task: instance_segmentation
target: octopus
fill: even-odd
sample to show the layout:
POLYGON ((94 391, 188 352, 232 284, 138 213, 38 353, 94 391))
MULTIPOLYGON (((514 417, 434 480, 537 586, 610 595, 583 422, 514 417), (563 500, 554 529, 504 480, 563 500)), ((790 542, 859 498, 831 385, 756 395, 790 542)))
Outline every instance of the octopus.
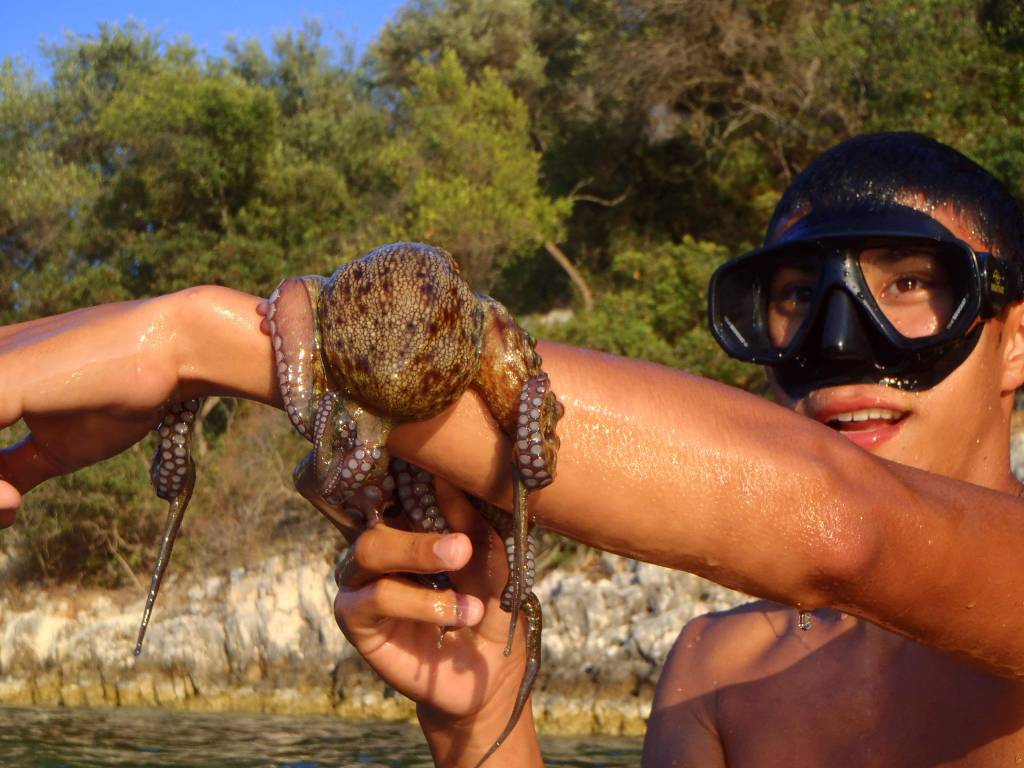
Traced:
MULTIPOLYGON (((520 614, 526 626, 527 664, 508 723, 479 764, 487 760, 509 736, 522 713, 540 667, 541 607, 533 592, 536 552, 527 495, 553 482, 559 443, 555 428, 564 410, 552 390, 532 336, 518 325, 507 309, 493 298, 473 292, 460 275, 457 261, 443 249, 416 243, 396 243, 376 248, 361 258, 340 266, 329 280, 319 275, 285 279, 260 306, 264 331, 270 335, 283 404, 294 429, 313 446, 293 471, 294 486, 350 541, 388 516, 404 515, 413 531, 442 532, 449 530, 435 499, 432 474, 389 453, 386 439, 395 425, 436 416, 470 388, 478 392, 501 429, 512 441, 513 508, 510 516, 480 501, 478 507, 505 542, 510 574, 499 602, 510 618, 505 654, 510 655, 520 614)), ((136 654, 140 653, 145 632, 197 474, 190 452, 190 436, 201 404, 194 400, 170 406, 158 428, 159 442, 150 473, 158 495, 169 501, 168 517, 137 640, 136 654)), ((425 579, 435 590, 447 587, 447 575, 438 574, 425 579)))

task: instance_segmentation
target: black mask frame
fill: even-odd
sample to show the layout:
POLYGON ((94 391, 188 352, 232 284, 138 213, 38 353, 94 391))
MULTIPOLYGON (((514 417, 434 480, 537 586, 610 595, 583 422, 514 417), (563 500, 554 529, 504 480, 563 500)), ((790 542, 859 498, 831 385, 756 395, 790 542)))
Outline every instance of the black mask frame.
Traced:
POLYGON ((716 270, 710 282, 708 311, 712 335, 731 357, 770 366, 777 382, 790 397, 798 398, 819 387, 858 383, 875 383, 915 391, 930 389, 955 370, 974 349, 983 326, 975 320, 992 318, 1010 303, 1024 298, 1024 279, 1019 265, 973 249, 924 212, 901 205, 880 209, 812 213, 797 223, 775 242, 725 263, 716 270), (908 338, 899 333, 874 302, 855 263, 856 253, 872 242, 897 242, 937 244, 958 256, 959 271, 954 276, 964 295, 950 322, 939 333, 923 338, 908 338), (729 318, 730 312, 761 313, 763 282, 744 278, 768 270, 797 251, 821 258, 820 276, 810 303, 812 314, 784 348, 778 349, 765 339, 764 318, 754 317, 745 336, 729 318))

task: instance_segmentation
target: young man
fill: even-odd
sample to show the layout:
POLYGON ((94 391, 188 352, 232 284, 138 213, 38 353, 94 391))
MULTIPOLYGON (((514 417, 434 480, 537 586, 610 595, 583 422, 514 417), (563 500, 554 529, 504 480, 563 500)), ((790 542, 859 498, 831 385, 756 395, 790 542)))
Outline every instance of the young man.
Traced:
MULTIPOLYGON (((532 505, 541 524, 605 549, 693 572, 792 608, 759 607, 699 622, 685 632, 670 661, 652 720, 647 759, 695 765, 734 764, 927 764, 1004 759, 1016 745, 1024 664, 1024 570, 1020 566, 1024 511, 1006 456, 1014 390, 1024 382, 1024 310, 1018 300, 998 309, 997 272, 1005 295, 1018 298, 1016 273, 976 253, 1019 260, 1020 214, 1004 192, 986 203, 970 191, 994 183, 960 161, 937 174, 925 172, 952 151, 916 136, 867 139, 853 155, 825 155, 818 179, 840 180, 840 165, 874 168, 869 184, 850 178, 849 200, 869 199, 856 213, 808 195, 785 197, 768 243, 792 242, 795 250, 763 253, 746 275, 749 289, 777 292, 767 317, 725 307, 718 324, 746 356, 775 354, 777 385, 797 413, 724 386, 661 367, 550 344, 539 346, 564 407, 558 479, 532 505), (914 325, 871 294, 865 265, 904 257, 884 241, 900 234, 948 245, 948 289, 929 294, 930 316, 914 325), (823 605, 867 621, 819 610, 811 632, 790 631, 800 610, 823 605), (816 227, 838 219, 844 228, 828 233, 829 253, 804 249, 816 227), (888 211, 913 231, 868 232, 888 211), (853 442, 849 424, 867 426, 853 442), (766 742, 777 733, 786 749, 766 742)), ((0 455, 0 478, 22 494, 47 478, 110 456, 144 436, 169 402, 212 393, 236 394, 280 406, 269 343, 258 327, 257 299, 219 288, 201 288, 149 301, 103 307, 0 329, 0 427, 23 417, 33 435, 0 455)), ((460 534, 410 535, 380 525, 357 540, 336 606, 341 627, 382 675, 420 703, 421 721, 438 763, 474 765, 507 720, 522 658, 501 656, 508 617, 496 607, 493 558, 504 563, 503 550, 449 486, 441 486, 445 509, 460 534), (452 569, 456 593, 429 593, 389 574, 452 569), (436 629, 423 623, 460 626, 438 650, 436 629)), ((405 425, 391 437, 395 452, 506 508, 509 501, 508 446, 472 394, 430 422, 405 425)), ((540 761, 528 717, 491 764, 522 765, 540 761)), ((924 282, 914 274, 894 286, 897 298, 924 282)), ((0 521, 13 522, 14 492, 0 521)))
MULTIPOLYGON (((710 286, 713 332, 731 355, 768 365, 775 396, 788 408, 835 431, 873 456, 1018 495, 1020 488, 1008 472, 1010 406, 1021 377, 1020 299, 1024 296, 1024 222, 1014 201, 988 173, 947 147, 915 134, 864 136, 832 149, 797 179, 778 206, 765 247, 721 267, 710 286)), ((1019 675, 997 676, 955 656, 967 646, 934 650, 875 624, 831 608, 815 611, 812 631, 804 631, 808 616, 779 603, 757 602, 726 613, 697 618, 684 629, 666 664, 653 706, 644 752, 645 766, 824 766, 1001 765, 1024 761, 1024 688, 1019 675)), ((982 522, 946 499, 953 526, 941 533, 900 504, 921 505, 926 486, 908 499, 877 494, 867 506, 851 496, 851 479, 839 476, 830 503, 838 510, 833 520, 816 511, 806 515, 810 536, 817 539, 823 526, 849 546, 843 507, 849 498, 863 516, 894 517, 889 534, 904 537, 902 576, 918 586, 903 595, 908 611, 946 604, 952 621, 969 621, 984 595, 1020 584, 1021 568, 975 581, 958 563, 944 560, 947 542, 982 522), (971 582, 951 606, 944 593, 971 582)), ((397 598, 354 585, 340 592, 337 604, 340 625, 375 665, 394 682, 408 686, 412 671, 394 648, 413 648, 395 618, 408 617, 397 598)), ((466 703, 414 686, 424 729, 441 762, 455 764, 496 727, 493 704, 451 720, 466 703)), ((362 542, 367 572, 387 573, 430 559, 396 554, 385 567, 375 541, 362 542)), ((521 765, 537 759, 527 725, 516 730, 518 752, 498 753, 498 764, 521 765)), ((750 477, 750 487, 780 485, 785 464, 765 458, 769 468, 750 477)), ((816 506, 819 489, 808 486, 808 497, 789 510, 791 519, 816 506)), ((773 539, 777 557, 800 557, 800 548, 773 539)), ((1010 613, 1001 626, 1024 631, 1024 614, 1010 613)), ((471 564, 466 588, 481 590, 479 564, 471 564)), ((879 472, 866 472, 852 482, 864 488, 880 480, 879 472)), ((481 628, 476 648, 487 647, 488 632, 501 637, 498 626, 481 628)), ((823 450, 821 472, 840 472, 823 450)), ((462 522, 461 501, 447 502, 462 522)), ((509 710, 509 690, 495 697, 509 710)), ((869 580, 861 588, 886 590, 869 580)), ((780 440, 791 451, 805 447, 780 440)))
MULTIPOLYGON (((1019 382, 1017 351, 1005 344, 1019 329, 1008 324, 1006 306, 1022 298, 1021 266, 1024 262, 1024 225, 1015 202, 988 173, 945 146, 914 134, 861 137, 829 151, 796 180, 778 206, 765 247, 720 269, 712 286, 712 321, 716 335, 732 355, 767 364, 776 399, 798 413, 832 427, 872 455, 981 485, 1020 493, 1008 476, 1008 402, 1019 382)), ((860 619, 835 610, 817 610, 812 631, 800 632, 797 613, 783 606, 762 601, 723 614, 700 617, 685 627, 667 662, 657 691, 645 747, 645 764, 691 766, 811 766, 1006 765, 1024 761, 1024 684, 988 673, 860 619)), ((912 527, 905 532, 925 553, 934 545, 929 531, 912 527)), ((926 606, 945 585, 938 581, 917 596, 926 606)), ((1023 614, 1006 616, 1003 621, 1024 630, 1023 614)), ((1000 589, 998 575, 978 590, 1000 589)), ((977 603, 968 598, 961 607, 967 617, 977 603)), ((951 567, 945 580, 960 577, 951 567)))

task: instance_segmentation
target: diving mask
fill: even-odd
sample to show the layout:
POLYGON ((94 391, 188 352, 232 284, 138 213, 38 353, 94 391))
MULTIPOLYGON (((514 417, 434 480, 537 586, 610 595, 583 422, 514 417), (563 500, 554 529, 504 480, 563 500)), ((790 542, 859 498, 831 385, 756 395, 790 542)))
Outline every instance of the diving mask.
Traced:
POLYGON ((713 335, 730 356, 770 366, 777 382, 790 397, 801 398, 814 389, 845 384, 874 383, 915 391, 930 389, 956 369, 974 349, 983 328, 976 320, 994 317, 1006 304, 1024 298, 1021 270, 1016 264, 974 250, 927 214, 900 205, 878 210, 810 213, 785 232, 776 242, 725 263, 713 275, 709 291, 709 317, 713 335))

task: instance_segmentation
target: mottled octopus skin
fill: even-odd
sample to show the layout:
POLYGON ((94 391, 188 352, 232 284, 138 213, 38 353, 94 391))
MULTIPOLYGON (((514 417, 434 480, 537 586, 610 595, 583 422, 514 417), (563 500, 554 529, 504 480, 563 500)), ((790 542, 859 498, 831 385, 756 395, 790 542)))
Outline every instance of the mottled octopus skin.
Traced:
MULTIPOLYGON (((512 518, 482 503, 482 510, 506 543, 510 573, 500 604, 511 616, 506 655, 510 653, 519 612, 527 618, 527 667, 509 721, 479 765, 486 761, 511 733, 527 701, 540 664, 541 608, 532 591, 535 555, 526 495, 553 481, 559 443, 555 428, 563 409, 552 391, 533 340, 498 301, 472 291, 459 275, 457 262, 444 250, 416 243, 398 243, 379 247, 358 260, 342 265, 328 281, 319 276, 285 279, 269 298, 266 313, 283 404, 293 427, 314 446, 293 472, 296 488, 351 541, 389 512, 400 511, 414 530, 436 532, 449 530, 437 505, 431 473, 390 456, 385 440, 395 424, 432 417, 453 403, 468 387, 478 391, 501 428, 513 441, 514 508, 512 518)), ((191 434, 201 401, 171 406, 157 429, 161 437, 150 475, 160 497, 170 500, 168 519, 135 652, 140 653, 146 627, 195 479, 195 466, 188 452, 191 434)), ((445 573, 419 579, 434 589, 449 588, 445 573)))
MULTIPOLYGON (((386 447, 387 434, 396 423, 428 418, 441 412, 470 387, 478 391, 504 432, 513 440, 515 503, 512 520, 503 514, 492 517, 509 550, 510 578, 502 596, 502 607, 512 613, 506 654, 510 653, 519 612, 523 609, 527 620, 528 665, 510 720, 487 757, 503 742, 519 718, 539 668, 541 618, 539 602, 532 595, 535 546, 531 543, 526 494, 552 482, 559 440, 554 428, 562 413, 530 337, 499 302, 474 293, 459 275, 457 264, 446 251, 415 243, 398 243, 377 248, 361 259, 341 266, 328 281, 316 276, 285 280, 270 297, 267 314, 283 401, 295 428, 313 442, 314 448, 295 471, 296 487, 351 540, 364 526, 376 524, 395 496, 396 480, 386 447)), ((423 482, 414 484, 424 505, 405 515, 418 530, 437 530, 441 519, 426 472, 410 467, 410 471, 423 474, 423 482)), ((397 486, 401 502, 404 494, 400 470, 397 486)))

